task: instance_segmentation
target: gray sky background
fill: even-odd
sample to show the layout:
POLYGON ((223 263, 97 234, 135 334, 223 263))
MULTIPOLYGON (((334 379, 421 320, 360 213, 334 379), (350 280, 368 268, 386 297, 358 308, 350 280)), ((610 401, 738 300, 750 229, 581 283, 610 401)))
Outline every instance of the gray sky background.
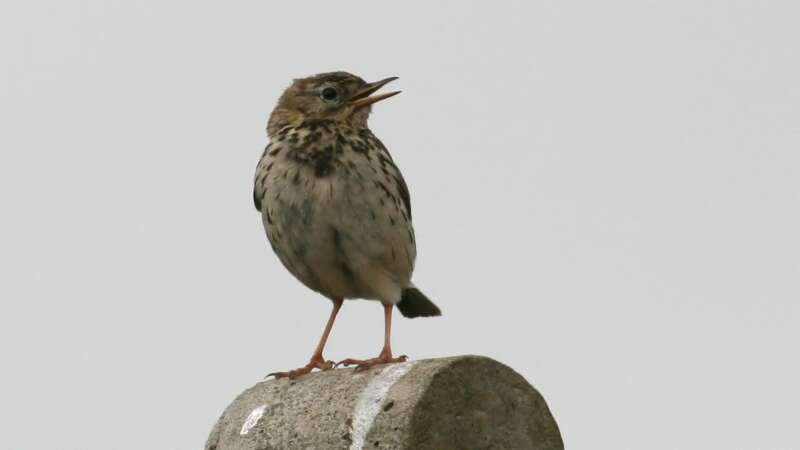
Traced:
MULTIPOLYGON (((403 94, 375 107, 370 125, 392 152, 411 189, 419 254, 414 280, 445 312, 439 320, 395 320, 394 349, 417 359, 470 353, 490 356, 520 371, 546 397, 570 449, 796 449, 800 399, 800 302, 800 70, 797 2, 721 1, 495 2, 239 2, 6 2, 0 7, 2 63, 0 157, 0 356, 0 434, 5 449, 199 449, 224 406, 267 372, 295 367, 307 360, 329 312, 329 303, 294 280, 271 252, 251 198, 253 171, 266 141, 265 121, 279 94, 295 77, 342 68, 373 80, 397 74, 403 94)), ((376 355, 382 339, 382 310, 374 302, 347 302, 325 354, 333 359, 376 355)))

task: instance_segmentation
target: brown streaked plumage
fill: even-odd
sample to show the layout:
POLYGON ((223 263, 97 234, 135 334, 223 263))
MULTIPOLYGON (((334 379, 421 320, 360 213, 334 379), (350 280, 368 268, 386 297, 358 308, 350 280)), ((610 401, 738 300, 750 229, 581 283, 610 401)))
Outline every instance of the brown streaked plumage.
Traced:
POLYGON ((333 363, 325 360, 322 353, 336 316, 344 300, 357 298, 381 301, 384 308, 385 332, 383 349, 378 357, 366 360, 346 359, 339 364, 356 364, 362 368, 384 363, 403 361, 405 357, 393 358, 390 343, 392 309, 396 305, 405 317, 440 316, 440 310, 411 283, 416 251, 409 192, 402 175, 385 147, 366 125, 373 104, 400 92, 372 95, 395 77, 369 83, 354 75, 344 72, 330 72, 296 80, 283 93, 270 117, 267 128, 270 141, 257 166, 253 196, 256 209, 260 210, 269 242, 284 266, 302 283, 332 300, 333 308, 322 336, 308 364, 296 370, 271 373, 278 378, 299 376, 317 368, 325 370, 333 367, 333 363))

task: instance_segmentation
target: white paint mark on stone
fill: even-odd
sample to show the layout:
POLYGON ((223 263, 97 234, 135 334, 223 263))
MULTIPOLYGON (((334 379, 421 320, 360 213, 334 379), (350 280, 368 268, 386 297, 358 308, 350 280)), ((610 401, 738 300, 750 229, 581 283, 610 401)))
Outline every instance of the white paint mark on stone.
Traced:
POLYGON ((376 418, 382 407, 389 390, 398 380, 410 370, 415 362, 408 362, 389 365, 380 373, 373 378, 359 395, 355 405, 353 416, 351 436, 352 442, 349 450, 362 450, 367 436, 376 418))
POLYGON ((268 408, 268 405, 264 404, 254 409, 248 416, 242 426, 240 433, 241 436, 247 435, 252 428, 257 425, 259 421, 262 417, 264 413, 268 408))

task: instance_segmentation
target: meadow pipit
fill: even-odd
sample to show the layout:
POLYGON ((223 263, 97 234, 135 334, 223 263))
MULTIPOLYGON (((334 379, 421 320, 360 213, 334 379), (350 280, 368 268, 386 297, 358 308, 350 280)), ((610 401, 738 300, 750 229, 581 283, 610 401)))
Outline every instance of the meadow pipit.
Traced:
POLYGON ((268 240, 282 263, 302 284, 332 300, 333 308, 321 338, 308 364, 292 371, 271 373, 277 378, 292 378, 309 372, 315 368, 326 370, 335 366, 323 357, 323 350, 336 316, 345 299, 365 299, 381 301, 384 309, 385 331, 383 348, 376 358, 363 360, 347 359, 338 363, 366 368, 379 364, 404 361, 405 357, 393 357, 390 344, 391 318, 394 305, 406 317, 436 316, 441 314, 440 309, 411 283, 416 251, 409 193, 406 183, 386 148, 367 126, 372 104, 395 95, 399 92, 370 96, 396 77, 369 83, 347 72, 331 72, 295 80, 284 92, 270 116, 267 129, 270 140, 257 166, 254 190, 254 204, 261 213, 268 240))

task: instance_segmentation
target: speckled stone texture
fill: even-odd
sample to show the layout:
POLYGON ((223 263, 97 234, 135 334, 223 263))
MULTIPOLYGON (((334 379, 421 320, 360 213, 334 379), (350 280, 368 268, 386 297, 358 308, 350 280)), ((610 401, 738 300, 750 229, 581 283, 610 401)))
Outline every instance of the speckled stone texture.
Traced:
POLYGON ((520 449, 552 450, 564 448, 558 427, 541 395, 514 370, 489 358, 476 356, 461 356, 380 366, 367 371, 356 372, 352 369, 339 369, 310 374, 294 380, 272 380, 258 383, 238 396, 222 415, 208 438, 205 450, 285 450, 306 449, 323 450, 346 449, 354 450, 369 449, 412 450, 487 449, 507 450, 520 449))

